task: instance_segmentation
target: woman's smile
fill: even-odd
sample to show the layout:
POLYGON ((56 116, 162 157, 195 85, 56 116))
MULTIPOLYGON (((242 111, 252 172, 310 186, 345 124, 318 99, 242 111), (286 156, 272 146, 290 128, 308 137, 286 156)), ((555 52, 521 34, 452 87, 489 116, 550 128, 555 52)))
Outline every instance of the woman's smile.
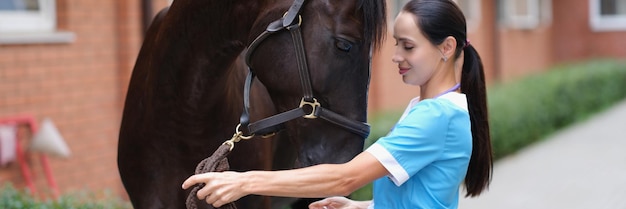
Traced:
POLYGON ((399 67, 399 74, 402 75, 406 74, 410 69, 411 68, 407 68, 399 67))

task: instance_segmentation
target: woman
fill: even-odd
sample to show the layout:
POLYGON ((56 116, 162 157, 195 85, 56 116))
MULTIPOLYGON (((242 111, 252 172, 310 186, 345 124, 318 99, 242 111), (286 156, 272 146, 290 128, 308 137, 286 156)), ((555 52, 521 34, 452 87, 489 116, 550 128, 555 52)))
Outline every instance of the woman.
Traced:
POLYGON ((342 164, 323 164, 294 170, 209 173, 194 175, 182 183, 185 189, 199 183, 207 184, 196 195, 217 207, 236 200, 249 194, 311 198, 330 197, 311 204, 311 208, 458 208, 459 186, 464 183, 468 196, 477 196, 487 187, 490 181, 492 166, 491 146, 487 118, 486 97, 483 67, 477 52, 467 41, 465 17, 455 3, 450 0, 414 0, 407 3, 397 17, 394 26, 394 36, 397 48, 392 60, 398 64, 398 71, 405 83, 420 86, 420 97, 413 99, 392 131, 349 162, 342 164), (373 201, 353 201, 346 198, 333 196, 346 196, 370 182, 374 182, 373 201), (462 62, 460 84, 456 80, 455 63, 462 62))

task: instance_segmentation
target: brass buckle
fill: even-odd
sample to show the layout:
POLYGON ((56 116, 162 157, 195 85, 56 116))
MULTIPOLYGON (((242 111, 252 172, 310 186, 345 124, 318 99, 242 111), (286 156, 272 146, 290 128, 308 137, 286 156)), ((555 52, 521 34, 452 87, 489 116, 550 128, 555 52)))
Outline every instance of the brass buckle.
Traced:
POLYGON ((313 97, 313 102, 308 102, 304 100, 304 98, 303 97, 301 101, 299 107, 301 108, 305 105, 310 105, 312 109, 311 112, 311 113, 305 115, 302 117, 309 119, 315 119, 317 118, 316 114, 315 116, 316 108, 321 106, 321 104, 314 98, 313 97))

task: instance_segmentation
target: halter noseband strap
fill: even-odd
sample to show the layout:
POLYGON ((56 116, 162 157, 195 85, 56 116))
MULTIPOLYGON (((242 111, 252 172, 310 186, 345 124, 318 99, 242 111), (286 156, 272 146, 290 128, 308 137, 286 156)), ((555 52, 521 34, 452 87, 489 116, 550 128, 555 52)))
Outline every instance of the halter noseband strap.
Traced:
POLYGON ((290 31, 295 48, 298 66, 303 93, 303 97, 299 107, 252 123, 250 123, 249 111, 250 105, 250 89, 255 76, 253 71, 249 68, 249 74, 247 75, 244 90, 244 109, 240 119, 240 123, 244 128, 247 127, 248 135, 256 134, 261 135, 276 132, 281 129, 281 125, 285 122, 301 117, 312 119, 319 117, 348 130, 364 138, 369 135, 370 127, 367 123, 359 122, 345 117, 322 107, 313 96, 310 77, 300 26, 302 20, 299 14, 303 5, 305 0, 296 0, 294 2, 284 17, 269 24, 265 31, 255 38, 248 48, 245 59, 248 66, 250 66, 250 59, 251 55, 258 45, 270 35, 274 33, 285 29, 290 31), (310 106, 310 114, 305 111, 305 106, 310 106))

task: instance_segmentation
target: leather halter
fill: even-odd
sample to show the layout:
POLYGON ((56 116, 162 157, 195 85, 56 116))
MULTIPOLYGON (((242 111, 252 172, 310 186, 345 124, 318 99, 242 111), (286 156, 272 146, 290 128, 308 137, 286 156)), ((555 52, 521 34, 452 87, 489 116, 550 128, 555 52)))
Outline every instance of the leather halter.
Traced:
POLYGON ((370 126, 366 123, 353 120, 333 112, 321 106, 321 105, 313 95, 310 76, 300 27, 302 20, 300 13, 305 0, 295 0, 286 14, 281 18, 269 24, 264 32, 259 35, 255 39, 249 46, 245 58, 249 72, 246 78, 244 90, 244 109, 240 119, 240 126, 248 128, 246 135, 264 135, 270 133, 274 133, 281 129, 281 125, 285 122, 301 117, 309 119, 321 118, 348 130, 364 138, 368 137, 370 130, 370 126), (251 55, 263 40, 264 40, 272 34, 284 30, 290 31, 294 45, 303 93, 303 97, 299 107, 258 121, 250 123, 249 109, 250 107, 250 89, 255 76, 250 66, 250 59, 251 55), (310 109, 309 113, 306 112, 310 109))

